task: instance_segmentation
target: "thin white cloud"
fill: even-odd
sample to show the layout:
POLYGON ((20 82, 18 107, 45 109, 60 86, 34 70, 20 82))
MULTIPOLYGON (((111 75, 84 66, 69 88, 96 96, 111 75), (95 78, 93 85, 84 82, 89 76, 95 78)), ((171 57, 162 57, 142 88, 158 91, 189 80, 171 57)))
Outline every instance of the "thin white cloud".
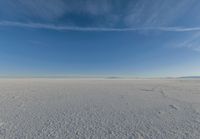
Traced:
POLYGON ((192 49, 192 50, 200 52, 200 33, 198 32, 196 33, 195 33, 192 35, 184 39, 184 41, 182 41, 175 45, 176 47, 181 48, 185 48, 192 49))
MULTIPOLYGON (((27 20, 31 21, 33 19, 38 19, 48 21, 54 21, 52 20, 61 18, 67 14, 81 14, 83 13, 87 15, 93 15, 93 16, 105 14, 106 15, 110 12, 112 4, 107 2, 109 1, 107 0, 100 0, 102 1, 96 0, 83 0, 85 1, 79 0, 8 0, 4 1, 0 1, 0 13, 1 18, 7 19, 8 16, 12 19, 27 20)), ((68 19, 72 21, 74 20, 72 19, 68 19)))
MULTIPOLYGON (((59 23, 67 25, 79 25, 81 24, 80 20, 83 21, 83 24, 87 24, 89 26, 102 26, 107 27, 101 30, 107 30, 108 27, 113 27, 112 31, 113 30, 122 30, 115 28, 116 26, 127 27, 129 29, 122 29, 123 30, 130 30, 131 27, 142 27, 146 26, 155 27, 177 25, 183 25, 185 21, 178 22, 180 21, 176 19, 184 18, 186 20, 191 20, 190 24, 199 24, 191 21, 199 19, 198 12, 199 7, 200 3, 198 0, 180 0, 176 1, 172 0, 118 0, 78 0, 9 0, 3 1, 0 0, 0 16, 1 20, 24 21, 28 21, 33 22, 37 21, 41 23, 59 23), (77 18, 80 18, 78 21, 77 18)), ((79 28, 76 30, 99 30, 99 28, 95 29, 96 28, 79 28)), ((64 28, 62 27, 54 27, 54 25, 49 25, 47 26, 53 26, 48 28, 64 28)), ((69 29, 74 27, 72 27, 63 27, 69 29)), ((35 26, 44 26, 40 24, 35 26)), ((131 30, 139 30, 133 28, 131 30)), ((171 31, 171 28, 166 29, 171 31)), ((161 28, 160 30, 166 30, 161 28)))
MULTIPOLYGON (((197 4, 197 0, 182 0, 178 1, 170 0, 140 0, 136 2, 134 1, 130 4, 129 5, 126 15, 124 18, 124 23, 128 25, 129 26, 138 26, 136 25, 143 26, 168 26, 175 22, 178 22, 177 19, 184 17, 187 15, 188 17, 187 13, 193 11, 195 7, 195 4, 197 4)), ((193 12, 192 13, 193 18, 199 17, 198 16, 198 14, 197 14, 193 12)))
POLYGON ((0 1, 0 6, 1 18, 6 19, 9 17, 9 18, 14 19, 25 20, 23 19, 30 20, 35 19, 48 20, 56 19, 64 15, 65 14, 67 9, 66 10, 65 2, 62 0, 8 0, 4 1, 0 1))
POLYGON ((9 27, 16 27, 29 28, 42 29, 46 29, 60 31, 96 31, 107 32, 120 32, 137 31, 154 31, 171 32, 200 32, 200 27, 188 27, 190 28, 184 27, 147 27, 129 28, 115 28, 97 27, 87 27, 69 26, 65 26, 49 24, 35 23, 29 23, 17 22, 5 21, 1 21, 0 24, 0 26, 9 27))

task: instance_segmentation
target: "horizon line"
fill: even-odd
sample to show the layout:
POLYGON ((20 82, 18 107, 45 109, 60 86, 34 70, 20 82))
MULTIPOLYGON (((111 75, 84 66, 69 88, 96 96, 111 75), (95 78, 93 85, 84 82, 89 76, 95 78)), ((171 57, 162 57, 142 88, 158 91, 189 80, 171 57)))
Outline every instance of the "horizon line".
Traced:
POLYGON ((87 79, 91 78, 95 79, 95 78, 112 79, 146 79, 150 78, 154 79, 161 78, 167 79, 166 78, 170 79, 171 77, 171 79, 182 78, 200 78, 200 76, 128 76, 126 75, 122 76, 124 75, 118 76, 112 75, 108 76, 110 75, 34 75, 30 76, 26 75, 22 76, 23 75, 14 75, 16 76, 10 75, 0 75, 0 79, 6 78, 7 79, 13 79, 18 78, 16 79, 20 78, 18 79, 23 78, 23 79, 32 78, 42 78, 57 79, 55 78, 60 79, 58 78, 63 79, 80 79, 78 78, 83 79, 87 79))

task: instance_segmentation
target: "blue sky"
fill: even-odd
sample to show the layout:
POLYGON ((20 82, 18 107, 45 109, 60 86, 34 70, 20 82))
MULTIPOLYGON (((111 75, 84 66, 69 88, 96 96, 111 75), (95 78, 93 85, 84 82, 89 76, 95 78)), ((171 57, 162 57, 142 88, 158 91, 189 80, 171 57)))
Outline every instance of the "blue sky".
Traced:
POLYGON ((78 75, 111 76, 115 75, 120 76, 155 77, 178 76, 195 76, 200 75, 200 14, 200 0, 103 0, 9 0, 5 1, 0 1, 0 76, 49 76, 78 75))

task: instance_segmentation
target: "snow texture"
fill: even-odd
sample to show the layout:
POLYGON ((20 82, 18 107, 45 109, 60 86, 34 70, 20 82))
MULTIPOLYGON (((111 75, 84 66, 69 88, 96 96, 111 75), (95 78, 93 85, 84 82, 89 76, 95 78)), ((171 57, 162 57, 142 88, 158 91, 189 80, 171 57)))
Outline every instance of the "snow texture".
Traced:
POLYGON ((200 80, 196 79, 0 79, 0 139, 102 139, 188 139, 200 139, 200 80))

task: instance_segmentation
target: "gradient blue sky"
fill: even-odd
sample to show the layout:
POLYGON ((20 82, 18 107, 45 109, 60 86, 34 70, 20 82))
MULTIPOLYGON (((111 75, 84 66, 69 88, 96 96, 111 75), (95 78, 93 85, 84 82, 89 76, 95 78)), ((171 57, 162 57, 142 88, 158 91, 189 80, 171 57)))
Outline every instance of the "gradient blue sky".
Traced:
POLYGON ((130 76, 145 77, 187 76, 195 76, 200 75, 200 0, 8 0, 0 2, 0 76, 27 76, 82 75, 130 76))

